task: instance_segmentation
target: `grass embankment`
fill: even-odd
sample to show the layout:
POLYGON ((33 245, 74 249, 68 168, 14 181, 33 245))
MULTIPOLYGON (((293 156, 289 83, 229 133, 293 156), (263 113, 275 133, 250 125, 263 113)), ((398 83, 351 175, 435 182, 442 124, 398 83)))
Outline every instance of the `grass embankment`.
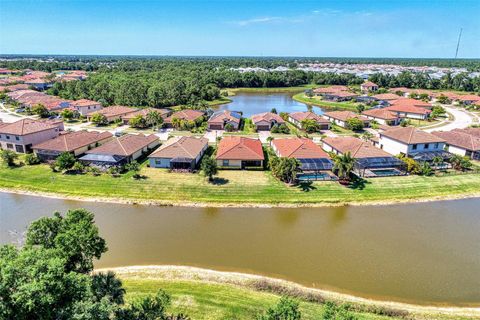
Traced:
POLYGON ((318 97, 314 97, 310 98, 306 96, 303 92, 295 94, 292 98, 296 101, 311 105, 333 110, 346 110, 357 111, 357 107, 358 103, 348 102, 338 102, 326 101, 322 100, 318 97))
POLYGON ((64 196, 78 199, 89 198, 122 202, 143 202, 147 203, 191 205, 195 204, 216 205, 255 205, 325 205, 355 203, 363 204, 454 198, 460 198, 466 196, 480 196, 480 175, 474 174, 443 176, 438 177, 410 176, 368 179, 364 184, 346 188, 335 182, 319 182, 293 187, 289 187, 272 177, 271 172, 225 170, 221 171, 213 184, 207 182, 205 178, 198 174, 172 173, 165 169, 142 168, 141 173, 147 178, 134 180, 130 172, 115 179, 106 173, 96 177, 89 174, 79 175, 70 175, 52 172, 48 166, 43 165, 25 166, 14 168, 0 167, 0 188, 4 189, 26 191, 64 196))
POLYGON ((369 300, 341 294, 304 287, 287 281, 239 273, 221 272, 191 267, 173 266, 140 266, 136 267, 114 268, 114 272, 121 278, 127 291, 126 301, 128 302, 148 294, 153 294, 159 289, 163 289, 173 297, 169 312, 187 314, 193 319, 254 319, 256 315, 279 301, 280 294, 294 297, 299 300, 303 319, 322 319, 324 308, 323 302, 330 301, 340 304, 348 303, 350 309, 358 319, 369 320, 408 319, 473 319, 479 314, 479 310, 474 308, 443 308, 413 305, 400 303, 369 300))
POLYGON ((223 89, 228 92, 229 96, 235 95, 237 92, 241 92, 264 93, 297 93, 305 91, 305 90, 315 88, 320 86, 313 84, 309 84, 307 85, 300 86, 284 87, 270 87, 248 88, 244 87, 236 88, 227 88, 223 89))

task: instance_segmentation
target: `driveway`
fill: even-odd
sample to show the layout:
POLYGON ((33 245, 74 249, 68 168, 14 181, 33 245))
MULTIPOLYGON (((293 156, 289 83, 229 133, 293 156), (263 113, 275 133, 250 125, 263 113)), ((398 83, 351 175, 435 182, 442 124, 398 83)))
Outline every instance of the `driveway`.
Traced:
POLYGON ((222 137, 224 132, 223 130, 210 130, 212 131, 208 131, 204 134, 204 138, 209 139, 207 140, 211 143, 215 143, 217 138, 218 137, 222 137))
POLYGON ((427 127, 422 128, 423 130, 428 132, 437 131, 450 131, 454 129, 461 129, 466 128, 473 124, 475 119, 473 115, 469 112, 461 109, 449 106, 450 107, 444 106, 445 110, 453 115, 455 119, 452 121, 445 121, 444 123, 431 126, 431 128, 427 127))
POLYGON ((260 141, 264 144, 268 143, 267 139, 271 136, 271 135, 270 131, 259 131, 258 134, 260 141))
POLYGON ((155 132, 156 137, 157 135, 161 141, 167 141, 170 133, 173 129, 163 128, 161 130, 160 128, 156 134, 155 132))

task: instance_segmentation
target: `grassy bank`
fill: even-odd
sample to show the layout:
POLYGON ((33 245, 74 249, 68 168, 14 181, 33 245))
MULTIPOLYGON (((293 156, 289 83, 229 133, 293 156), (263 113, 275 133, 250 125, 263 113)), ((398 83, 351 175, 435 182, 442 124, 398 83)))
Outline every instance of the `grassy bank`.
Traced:
POLYGON ((347 303, 352 311, 358 319, 369 320, 408 319, 473 319, 479 315, 480 310, 473 308, 442 308, 369 300, 316 289, 307 288, 287 281, 240 273, 222 272, 197 268, 178 266, 138 266, 112 269, 122 280, 127 292, 126 300, 128 302, 148 294, 153 294, 159 289, 163 289, 172 296, 172 304, 169 311, 175 313, 182 313, 187 314, 193 319, 254 319, 256 315, 277 303, 281 295, 287 295, 295 298, 299 301, 303 319, 321 319, 324 311, 323 302, 330 301, 340 304, 347 303))
POLYGON ((171 173, 166 170, 143 167, 141 173, 147 178, 138 180, 133 179, 131 172, 116 178, 106 174, 95 176, 89 174, 71 175, 52 172, 47 165, 37 165, 11 168, 0 166, 0 188, 51 194, 76 198, 93 198, 123 202, 148 202, 162 204, 177 204, 190 205, 194 204, 217 205, 319 205, 357 203, 362 204, 454 198, 469 196, 479 196, 480 175, 471 174, 434 177, 414 176, 392 177, 369 179, 363 184, 350 187, 345 187, 333 182, 319 182, 293 187, 289 187, 273 178, 269 172, 257 171, 243 171, 229 170, 221 171, 213 184, 207 182, 205 178, 199 174, 179 173, 171 173))
POLYGON ((297 101, 300 102, 307 104, 334 110, 350 110, 354 111, 358 110, 356 108, 357 104, 356 103, 348 102, 338 102, 324 101, 314 97, 310 98, 306 96, 303 92, 294 95, 292 98, 297 101))
POLYGON ((302 92, 305 90, 315 88, 319 85, 309 84, 308 85, 288 87, 273 87, 245 88, 244 87, 238 88, 228 88, 223 90, 226 90, 229 94, 230 95, 234 95, 238 92, 242 92, 263 93, 297 93, 302 92))

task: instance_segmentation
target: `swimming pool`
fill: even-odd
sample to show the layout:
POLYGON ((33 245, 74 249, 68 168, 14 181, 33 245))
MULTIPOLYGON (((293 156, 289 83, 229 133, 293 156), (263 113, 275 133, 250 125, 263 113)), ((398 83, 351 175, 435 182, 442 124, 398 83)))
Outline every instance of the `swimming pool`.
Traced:
POLYGON ((370 169, 373 175, 378 176, 390 176, 401 175, 402 173, 402 172, 396 169, 392 168, 388 169, 370 169))
POLYGON ((319 173, 306 173, 297 175, 297 179, 300 181, 307 181, 326 180, 332 180, 333 178, 329 174, 321 172, 317 172, 319 173))

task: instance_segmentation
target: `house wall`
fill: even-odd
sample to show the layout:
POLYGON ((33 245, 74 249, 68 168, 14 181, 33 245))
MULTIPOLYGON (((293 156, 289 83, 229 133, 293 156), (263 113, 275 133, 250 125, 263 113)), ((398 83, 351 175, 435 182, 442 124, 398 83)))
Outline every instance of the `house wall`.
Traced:
POLYGON ((322 148, 327 152, 334 152, 335 154, 339 154, 339 152, 333 148, 333 147, 328 144, 327 144, 324 142, 323 141, 322 148))
POLYGON ((229 162, 227 166, 226 167, 223 163, 223 160, 217 160, 217 165, 218 167, 231 168, 241 168, 242 164, 242 161, 240 160, 229 160, 229 162))
POLYGON ((167 158, 150 158, 150 167, 155 168, 170 168, 170 163, 171 159, 167 158))
POLYGON ((98 111, 104 108, 102 106, 101 104, 97 104, 99 105, 86 106, 76 107, 76 109, 81 115, 85 115, 89 113, 98 111))
POLYGON ((56 127, 54 128, 22 136, 7 134, 0 133, 0 145, 2 149, 8 149, 13 150, 19 152, 15 147, 17 145, 22 147, 24 154, 27 146, 29 146, 40 143, 58 136, 61 128, 56 127), (14 148, 8 148, 7 144, 12 144, 14 148))
POLYGON ((379 147, 385 151, 393 155, 397 155, 401 153, 406 154, 408 154, 408 145, 389 138, 384 136, 380 135, 379 142, 379 147))
POLYGON ((414 119, 418 119, 423 120, 427 119, 428 115, 424 114, 418 114, 402 112, 398 112, 396 113, 400 116, 403 116, 407 118, 414 119))
POLYGON ((450 145, 449 144, 447 150, 452 153, 455 154, 462 156, 465 156, 466 154, 466 149, 465 149, 458 147, 450 145))

